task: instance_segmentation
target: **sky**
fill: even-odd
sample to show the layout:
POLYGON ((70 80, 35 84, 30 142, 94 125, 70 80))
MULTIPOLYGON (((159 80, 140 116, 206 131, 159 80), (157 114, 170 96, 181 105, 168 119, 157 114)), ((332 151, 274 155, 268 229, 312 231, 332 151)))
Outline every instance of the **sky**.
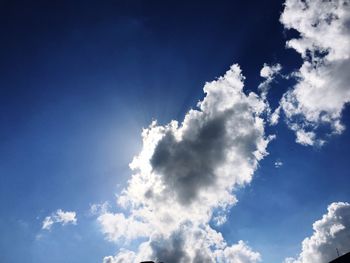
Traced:
POLYGON ((177 263, 221 262, 226 263, 326 263, 335 258, 350 251, 350 179, 349 175, 350 137, 350 1, 344 0, 161 1, 132 1, 1 1, 0 8, 0 246, 1 262, 51 262, 122 263, 150 260, 177 263))

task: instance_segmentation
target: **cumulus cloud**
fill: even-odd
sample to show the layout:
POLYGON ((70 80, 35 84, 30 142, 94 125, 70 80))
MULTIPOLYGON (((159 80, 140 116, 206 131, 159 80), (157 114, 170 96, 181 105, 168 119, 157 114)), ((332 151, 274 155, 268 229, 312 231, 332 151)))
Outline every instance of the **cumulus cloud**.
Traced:
POLYGON ((313 224, 313 232, 312 236, 305 238, 302 244, 302 250, 300 254, 297 258, 287 258, 284 263, 327 263, 337 257, 337 253, 336 248, 342 255, 350 251, 349 245, 350 243, 350 203, 338 202, 337 203, 333 203, 328 206, 328 212, 319 220, 313 224))
POLYGON ((57 211, 53 213, 49 216, 45 217, 45 218, 42 223, 42 229, 46 230, 50 230, 53 224, 58 223, 65 225, 70 223, 71 224, 77 224, 76 213, 74 212, 68 212, 70 211, 64 212, 63 210, 59 209, 57 211))
POLYGON ((168 262, 260 262, 260 254, 253 251, 242 241, 231 246, 226 243, 221 234, 213 229, 210 224, 214 219, 222 224, 225 220, 225 211, 237 201, 233 191, 251 182, 253 174, 262 158, 267 155, 266 148, 272 137, 265 136, 264 121, 261 116, 266 110, 268 106, 263 98, 252 92, 247 95, 243 92, 244 78, 238 65, 233 65, 223 77, 208 83, 204 87, 205 98, 197 104, 198 108, 189 111, 182 122, 172 121, 166 125, 158 125, 156 121, 142 131, 143 147, 140 153, 131 162, 130 167, 134 172, 126 187, 117 199, 118 205, 126 212, 112 213, 106 211, 100 214, 98 221, 107 239, 117 242, 128 241, 143 237, 146 241, 140 243, 136 251, 123 250, 115 256, 106 257, 103 262, 135 262, 145 260, 154 260, 168 262))
POLYGON ((210 263, 214 262, 233 263, 256 263, 261 261, 261 255, 257 252, 253 251, 245 242, 241 240, 236 244, 228 246, 221 235, 221 234, 215 231, 208 226, 201 228, 190 223, 180 225, 178 230, 172 232, 169 237, 159 233, 155 233, 150 237, 148 241, 141 244, 137 252, 123 249, 115 256, 109 256, 104 258, 104 263, 109 263, 140 262, 146 260, 152 260, 156 262, 183 263, 193 262, 194 263, 210 263))
POLYGON ((328 1, 318 0, 287 0, 280 20, 286 29, 296 29, 301 37, 287 41, 287 46, 296 50, 302 57, 303 63, 299 70, 294 74, 297 80, 296 85, 283 96, 280 104, 285 114, 289 126, 296 134, 298 143, 305 145, 319 145, 324 143, 324 139, 320 139, 320 132, 316 132, 327 127, 326 137, 332 134, 340 134, 345 128, 341 121, 342 111, 350 99, 350 4, 349 0, 332 0, 328 1))

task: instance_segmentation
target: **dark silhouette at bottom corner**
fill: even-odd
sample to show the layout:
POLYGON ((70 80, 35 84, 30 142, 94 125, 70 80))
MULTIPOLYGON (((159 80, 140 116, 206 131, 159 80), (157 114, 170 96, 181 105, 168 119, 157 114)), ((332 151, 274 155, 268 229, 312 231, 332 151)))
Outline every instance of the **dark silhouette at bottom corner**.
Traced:
POLYGON ((350 252, 347 253, 329 262, 330 263, 350 263, 350 252))

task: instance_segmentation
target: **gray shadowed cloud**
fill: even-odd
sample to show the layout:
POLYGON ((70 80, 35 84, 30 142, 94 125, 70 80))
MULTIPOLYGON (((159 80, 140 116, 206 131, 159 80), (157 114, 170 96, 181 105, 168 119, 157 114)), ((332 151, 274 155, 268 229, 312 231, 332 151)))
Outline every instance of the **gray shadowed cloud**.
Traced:
MULTIPOLYGON (((168 191, 174 191, 179 202, 185 205, 192 202, 197 196, 198 191, 204 187, 214 185, 216 181, 215 169, 225 162, 226 153, 230 144, 230 139, 234 139, 234 134, 228 134, 226 125, 235 117, 233 110, 227 110, 218 116, 206 122, 203 122, 197 131, 189 130, 179 142, 171 131, 167 132, 163 138, 159 141, 151 159, 151 163, 154 171, 160 174, 164 184, 169 188, 168 191), (196 132, 196 136, 192 135, 196 132)), ((244 138, 242 137, 238 140, 231 141, 249 158, 254 158, 253 153, 256 149, 256 141, 261 135, 253 131, 244 138)), ((240 112, 245 105, 238 106, 240 112)))
POLYGON ((168 263, 186 263, 190 261, 190 259, 186 252, 185 244, 183 234, 180 232, 174 232, 170 237, 166 238, 162 238, 155 240, 153 240, 149 243, 153 253, 151 258, 153 258, 158 262, 160 261, 168 263))

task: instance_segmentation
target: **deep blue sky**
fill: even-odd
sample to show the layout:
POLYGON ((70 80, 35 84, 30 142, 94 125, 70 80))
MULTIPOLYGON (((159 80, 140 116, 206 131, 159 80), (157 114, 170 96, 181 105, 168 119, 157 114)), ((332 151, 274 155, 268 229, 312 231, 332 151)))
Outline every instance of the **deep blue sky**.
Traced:
MULTIPOLYGON (((246 91, 255 90, 260 81, 259 72, 264 63, 281 63, 286 72, 299 67, 301 62, 298 54, 285 48, 285 42, 295 32, 285 32, 278 20, 283 7, 281 1, 153 1, 116 1, 112 2, 86 1, 60 1, 27 2, 2 1, 0 5, 0 170, 0 248, 1 262, 100 262, 103 256, 116 253, 116 246, 105 241, 93 217, 88 215, 89 204, 114 200, 114 195, 125 185, 130 173, 128 164, 141 147, 140 131, 154 119, 165 124, 172 119, 181 120, 187 110, 203 97, 202 88, 206 81, 210 81, 221 75, 234 63, 239 63, 246 78, 246 91), (37 241, 43 218, 58 208, 78 211, 78 226, 56 227, 37 241)), ((239 202, 230 213, 229 223, 219 228, 228 241, 247 240, 254 250, 260 251, 265 262, 280 262, 284 257, 293 255, 299 251, 300 241, 311 233, 311 224, 324 213, 328 204, 333 201, 350 201, 348 164, 350 134, 347 129, 342 135, 332 138, 324 147, 317 149, 296 144, 292 133, 283 122, 271 130, 279 137, 269 147, 270 156, 263 160, 251 185, 241 190, 238 195, 239 202), (280 160, 285 164, 277 170, 274 166, 275 160, 280 160)), ((291 83, 280 80, 270 92, 273 106, 291 83)), ((345 110, 343 121, 350 128, 349 109, 345 110)))

